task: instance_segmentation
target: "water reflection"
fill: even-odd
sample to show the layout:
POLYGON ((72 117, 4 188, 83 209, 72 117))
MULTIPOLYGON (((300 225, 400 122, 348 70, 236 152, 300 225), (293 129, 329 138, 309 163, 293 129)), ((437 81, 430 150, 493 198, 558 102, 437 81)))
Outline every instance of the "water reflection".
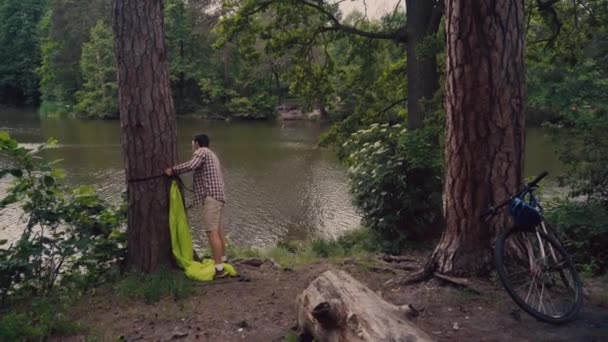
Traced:
MULTIPOLYGON (((224 169, 228 200, 226 211, 226 224, 229 238, 238 245, 262 247, 272 245, 282 239, 304 239, 312 236, 331 237, 358 226, 360 220, 351 203, 345 171, 331 151, 317 148, 316 142, 323 128, 315 123, 287 123, 280 125, 269 123, 211 123, 193 119, 178 120, 179 157, 183 161, 190 157, 190 140, 193 135, 202 132, 210 134, 212 147, 220 158, 224 169)), ((21 142, 34 146, 52 137, 59 140, 59 146, 44 151, 44 156, 50 159, 63 159, 61 166, 66 169, 68 183, 72 185, 91 184, 112 201, 119 201, 124 190, 119 123, 112 121, 42 120, 32 111, 0 111, 0 130, 5 130, 21 142)), ((541 129, 529 129, 527 134, 525 174, 529 177, 548 169, 554 177, 562 168, 541 129)), ((0 221, 0 236, 11 239, 17 236, 24 224, 19 222, 20 214, 16 208, 9 208, 0 221)), ((195 207, 188 213, 195 232, 195 242, 199 245, 203 243, 198 212, 195 207)), ((4 179, 0 184, 0 190, 7 188, 8 182, 4 179)), ((188 186, 192 179, 187 175, 184 180, 188 186)), ((186 194, 187 202, 191 201, 191 194, 186 194)))
MULTIPOLYGON (((316 148, 316 142, 322 129, 317 123, 294 123, 283 125, 264 123, 210 123, 194 119, 178 120, 179 160, 186 160, 190 155, 190 140, 193 135, 202 132, 209 133, 212 146, 221 160, 225 175, 228 200, 226 211, 226 224, 229 238, 240 246, 269 246, 284 238, 307 238, 313 236, 331 237, 358 226, 360 220, 351 202, 344 170, 330 151, 316 148)), ((0 126, 20 141, 27 144, 38 144, 52 137, 58 139, 60 143, 57 147, 44 151, 44 156, 50 159, 61 159, 71 185, 92 184, 108 199, 119 201, 124 188, 120 142, 120 127, 117 121, 42 120, 30 113, 1 113, 0 126)), ((10 238, 17 235, 22 225, 17 223, 18 210, 13 210, 3 215, 4 219, 0 226, 10 238)), ((195 232, 199 232, 200 222, 198 212, 194 208, 188 212, 195 232)), ((195 234, 195 242, 202 243, 201 234, 195 234)), ((186 185, 191 183, 191 177, 185 176, 186 185)), ((191 194, 186 194, 187 202, 191 201, 191 194)), ((0 188, 5 189, 8 184, 0 184, 0 188)))

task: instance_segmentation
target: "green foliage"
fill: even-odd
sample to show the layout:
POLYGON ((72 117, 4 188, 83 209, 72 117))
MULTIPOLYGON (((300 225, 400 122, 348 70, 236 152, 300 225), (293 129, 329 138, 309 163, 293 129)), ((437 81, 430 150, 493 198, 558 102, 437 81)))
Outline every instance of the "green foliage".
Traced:
POLYGON ((540 13, 532 12, 528 37, 527 60, 528 66, 529 110, 533 115, 529 118, 532 123, 545 123, 560 158, 566 167, 566 173, 560 179, 560 184, 570 191, 571 200, 565 200, 549 212, 552 221, 557 224, 567 243, 568 250, 574 254, 575 260, 583 271, 590 274, 606 273, 608 266, 604 245, 608 242, 608 155, 608 82, 608 9, 603 1, 588 0, 580 2, 559 2, 554 5, 555 11, 562 23, 560 35, 555 36, 555 17, 548 12, 540 13))
POLYGON ((608 128, 608 60, 608 27, 604 24, 608 18, 608 9, 595 0, 584 1, 585 8, 572 17, 573 11, 579 9, 566 2, 557 3, 555 9, 563 22, 561 33, 555 40, 545 39, 554 35, 547 26, 548 13, 533 13, 530 19, 527 54, 528 70, 529 106, 533 114, 530 121, 537 123, 546 122, 561 160, 567 166, 567 173, 561 180, 561 184, 571 190, 571 196, 584 196, 608 204, 608 175, 605 170, 608 169, 608 141, 605 133, 608 128), (534 43, 550 41, 550 45, 534 43))
POLYGON ((564 111, 555 124, 549 125, 552 138, 559 154, 560 159, 566 166, 567 174, 560 179, 561 184, 568 187, 572 196, 582 196, 599 201, 608 207, 608 158, 608 137, 606 133, 608 129, 608 108, 587 108, 564 111))
POLYGON ((560 1, 553 5, 556 16, 547 11, 538 11, 536 2, 530 2, 529 9, 526 56, 528 89, 528 123, 540 124, 546 121, 554 121, 566 110, 571 108, 598 107, 607 103, 606 90, 608 82, 608 26, 604 23, 608 22, 608 9, 602 0, 587 0, 579 2, 560 1), (559 35, 555 35, 557 31, 555 18, 561 22, 559 35))
POLYGON ((363 258, 378 251, 380 247, 370 235, 369 229, 358 229, 347 233, 335 239, 316 239, 308 242, 298 241, 281 241, 273 248, 265 250, 255 249, 243 249, 228 247, 228 255, 230 259, 253 258, 271 258, 283 267, 295 267, 308 264, 319 261, 321 259, 339 259, 347 257, 363 258))
POLYGON ((235 97, 231 99, 227 106, 228 111, 238 118, 245 119, 263 119, 274 116, 277 101, 276 97, 265 94, 257 94, 251 98, 243 97, 235 97))
POLYGON ((116 79, 116 66, 113 48, 113 35, 111 29, 102 21, 98 21, 96 25, 91 29, 90 40, 83 45, 80 65, 84 83, 82 89, 75 94, 78 101, 75 107, 76 111, 83 116, 91 118, 114 118, 118 117, 118 87, 116 79))
POLYGON ((78 0, 50 0, 47 14, 41 22, 41 44, 42 62, 38 72, 40 79, 40 89, 43 106, 40 114, 47 116, 61 116, 74 114, 74 107, 78 101, 76 97, 77 92, 82 89, 84 82, 80 65, 83 44, 88 40, 92 28, 101 20, 109 22, 111 13, 110 8, 111 2, 107 0, 82 1, 78 0))
POLYGON ((608 243, 608 207, 604 204, 600 203, 596 201, 584 202, 562 201, 548 212, 548 216, 551 222, 556 224, 565 242, 567 250, 573 254, 574 261, 578 264, 579 268, 589 275, 605 274, 608 270, 608 250, 605 248, 608 243))
POLYGON ((309 248, 315 256, 322 258, 327 258, 359 256, 371 253, 378 251, 380 246, 377 245, 375 240, 371 238, 369 229, 359 229, 341 236, 333 240, 328 240, 318 239, 311 242, 309 248))
POLYGON ((52 297, 34 298, 28 305, 19 308, 4 315, 0 315, 0 341, 21 341, 44 340, 51 336, 69 336, 81 332, 83 328, 66 315, 67 307, 71 300, 65 296, 50 296, 52 297))
POLYGON ((152 274, 129 274, 113 286, 117 289, 121 296, 127 299, 141 299, 148 303, 152 303, 157 302, 162 299, 168 297, 178 300, 186 298, 193 292, 195 283, 184 276, 183 272, 175 272, 167 269, 163 269, 152 274))
MULTIPOLYGON (((64 288, 82 289, 104 281, 118 272, 118 267, 125 255, 125 238, 121 229, 126 215, 124 208, 111 206, 101 199, 91 188, 83 187, 71 190, 61 185, 63 172, 55 166, 56 162, 46 163, 36 155, 47 145, 42 145, 30 152, 22 147, 5 132, 0 132, 0 151, 7 162, 0 171, 0 177, 12 177, 11 184, 6 195, 0 202, 1 209, 13 204, 20 205, 26 219, 26 226, 20 238, 6 248, 0 249, 0 299, 3 303, 10 297, 15 298, 32 295, 43 295, 53 290, 58 283, 64 288)), ((56 143, 51 140, 49 144, 56 143)))
POLYGON ((365 223, 374 233, 382 244, 383 251, 397 253, 403 250, 409 241, 427 240, 435 236, 441 220, 442 163, 441 152, 435 141, 437 134, 435 129, 427 128, 409 132, 398 125, 390 126, 386 124, 373 124, 368 128, 354 133, 342 147, 347 156, 346 163, 350 166, 349 171, 355 203, 361 212, 365 223))
POLYGON ((17 104, 30 103, 36 103, 38 96, 38 76, 35 71, 41 60, 38 35, 38 25, 46 9, 47 0, 1 0, 0 5, 0 62, 0 103, 7 102, 17 104))
POLYGON ((361 13, 354 13, 343 19, 338 4, 329 1, 307 2, 295 0, 277 1, 247 0, 247 1, 224 1, 224 8, 229 14, 221 22, 218 31, 221 35, 218 46, 230 41, 237 42, 241 53, 249 58, 262 60, 269 57, 274 59, 270 70, 289 86, 290 95, 303 99, 306 109, 319 108, 331 113, 333 122, 348 119, 323 139, 326 144, 339 144, 341 139, 346 138, 359 127, 374 122, 388 122, 378 117, 403 115, 406 89, 404 47, 389 40, 371 39, 343 32, 339 29, 327 29, 335 24, 334 20, 339 20, 342 25, 356 28, 364 32, 394 32, 405 24, 404 14, 396 13, 379 20, 371 20, 361 13), (389 110, 385 107, 396 102, 389 110))

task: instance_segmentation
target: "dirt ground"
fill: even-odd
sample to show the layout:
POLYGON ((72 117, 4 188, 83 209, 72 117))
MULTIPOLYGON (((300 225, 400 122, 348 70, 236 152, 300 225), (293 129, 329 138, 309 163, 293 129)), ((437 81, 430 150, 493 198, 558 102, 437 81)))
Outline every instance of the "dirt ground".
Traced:
MULTIPOLYGON (((587 297, 582 311, 577 320, 568 324, 557 326, 540 322, 518 309, 500 286, 476 279, 472 283, 481 294, 457 288, 438 279, 405 287, 393 285, 395 277, 407 275, 407 271, 397 270, 380 260, 373 267, 350 260, 339 262, 323 262, 301 267, 295 270, 279 270, 266 263, 260 267, 237 265, 240 272, 248 281, 233 279, 197 285, 194 295, 182 300, 167 299, 151 305, 136 301, 126 303, 111 294, 98 294, 84 301, 73 310, 74 318, 89 327, 91 336, 96 340, 155 341, 285 341, 296 325, 295 298, 319 275, 327 269, 340 269, 346 271, 378 293, 386 300, 395 304, 411 304, 424 310, 415 321, 417 325, 439 341, 608 341, 608 305, 605 295, 598 297, 592 294, 606 289, 606 284, 591 284, 592 295, 587 297)), ((85 335, 60 339, 62 341, 84 341, 85 335)))

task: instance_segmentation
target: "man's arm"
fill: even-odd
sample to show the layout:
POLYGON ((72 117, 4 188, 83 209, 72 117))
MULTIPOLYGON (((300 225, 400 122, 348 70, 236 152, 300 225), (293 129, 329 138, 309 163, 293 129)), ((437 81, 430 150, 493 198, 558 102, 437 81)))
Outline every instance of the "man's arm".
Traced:
POLYGON ((206 157, 206 155, 202 149, 197 149, 194 153, 191 160, 187 162, 177 165, 172 168, 172 173, 177 175, 182 173, 189 172, 201 166, 201 165, 206 157))

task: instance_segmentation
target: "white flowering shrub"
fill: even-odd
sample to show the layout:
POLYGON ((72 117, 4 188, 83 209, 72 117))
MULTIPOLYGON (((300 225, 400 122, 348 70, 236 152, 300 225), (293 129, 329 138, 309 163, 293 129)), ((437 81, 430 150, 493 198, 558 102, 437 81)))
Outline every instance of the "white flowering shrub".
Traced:
POLYGON ((363 216, 364 224, 370 228, 385 252, 397 253, 403 250, 408 242, 421 241, 436 236, 441 218, 442 166, 440 149, 433 140, 436 136, 429 130, 422 129, 410 132, 398 125, 393 126, 374 124, 366 129, 355 132, 342 146, 346 156, 354 202, 363 216))

